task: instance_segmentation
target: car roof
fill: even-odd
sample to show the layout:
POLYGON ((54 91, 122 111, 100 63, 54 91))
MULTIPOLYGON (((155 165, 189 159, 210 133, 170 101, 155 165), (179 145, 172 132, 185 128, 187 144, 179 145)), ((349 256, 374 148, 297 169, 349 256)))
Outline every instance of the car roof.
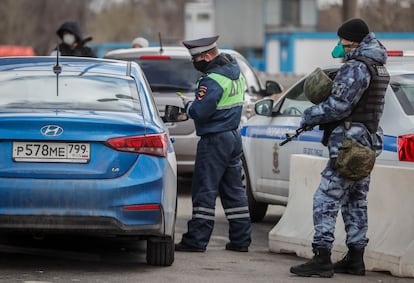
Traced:
POLYGON ((394 61, 386 64, 386 67, 388 71, 392 74, 405 73, 414 73, 414 62, 400 62, 394 61))
MULTIPOLYGON (((129 63, 127 62, 114 60, 86 57, 60 56, 59 59, 59 64, 62 68, 62 70, 72 72, 82 72, 106 74, 121 76, 126 76, 129 63)), ((21 56, 17 57, 4 57, 0 58, 0 71, 11 71, 15 70, 24 71, 46 71, 48 70, 53 71, 53 66, 55 66, 57 58, 53 56, 21 56)))
MULTIPOLYGON (((390 59, 392 60, 387 60, 387 62, 385 65, 387 69, 390 74, 409 73, 414 73, 414 60, 402 61, 400 61, 400 59, 396 60, 390 59)), ((338 69, 343 65, 341 64, 331 64, 333 65, 328 65, 321 67, 323 70, 338 69)))
MULTIPOLYGON (((105 54, 104 58, 127 58, 143 56, 148 55, 160 55, 169 56, 175 58, 192 58, 188 51, 188 49, 182 46, 166 46, 161 48, 159 47, 130 48, 122 49, 118 49, 112 50, 105 54)), ((219 48, 219 52, 228 53, 235 56, 241 56, 240 53, 232 49, 226 48, 219 48)))
POLYGON ((117 49, 110 51, 106 54, 105 54, 104 58, 124 58, 137 57, 145 55, 160 55, 176 57, 190 58, 190 55, 188 51, 185 47, 177 46, 167 46, 162 48, 158 47, 153 47, 135 48, 117 49))

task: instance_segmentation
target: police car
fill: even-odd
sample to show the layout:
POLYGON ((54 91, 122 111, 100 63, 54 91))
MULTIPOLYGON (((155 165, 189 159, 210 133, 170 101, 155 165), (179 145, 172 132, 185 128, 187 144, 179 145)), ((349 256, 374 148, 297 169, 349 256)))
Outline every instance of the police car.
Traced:
MULTIPOLYGON (((241 129, 244 153, 243 163, 244 181, 249 199, 249 207, 252 221, 261 221, 265 215, 269 204, 286 205, 288 200, 290 159, 291 154, 306 154, 324 157, 328 157, 328 148, 321 144, 322 132, 316 126, 313 131, 297 132, 303 111, 313 105, 306 97, 303 89, 306 76, 295 84, 276 102, 268 98, 258 101, 255 105, 255 114, 241 129), (291 141, 282 146, 279 144, 288 137, 292 137, 291 141)), ((395 166, 414 167, 414 54, 400 51, 389 51, 387 69, 391 76, 390 84, 385 95, 385 103, 383 115, 380 124, 384 132, 384 146, 383 151, 377 159, 377 163, 395 166), (407 55, 413 56, 410 59, 407 55)), ((323 68, 324 72, 331 72, 337 70, 341 65, 336 65, 323 68)))

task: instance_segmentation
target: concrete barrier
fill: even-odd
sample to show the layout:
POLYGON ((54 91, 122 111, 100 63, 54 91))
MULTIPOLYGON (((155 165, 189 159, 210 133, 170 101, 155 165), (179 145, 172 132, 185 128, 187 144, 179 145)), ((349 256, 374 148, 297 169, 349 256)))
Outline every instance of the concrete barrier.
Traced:
MULTIPOLYGON (((398 168, 376 164, 372 174, 370 190, 368 197, 368 220, 369 226, 367 235, 369 239, 365 252, 365 258, 366 269, 370 271, 388 271, 393 275, 400 277, 414 277, 414 168, 398 168)), ((327 159, 308 155, 292 155, 291 159, 290 182, 290 187, 288 204, 281 219, 269 233, 269 248, 271 252, 284 253, 294 253, 300 257, 309 258, 313 256, 311 245, 314 231, 313 227, 312 208, 313 194, 320 183, 320 173, 326 165, 327 159)), ((342 218, 339 211, 335 232, 335 240, 332 252, 332 260, 336 261, 343 257, 347 250, 345 243, 346 237, 342 218)))

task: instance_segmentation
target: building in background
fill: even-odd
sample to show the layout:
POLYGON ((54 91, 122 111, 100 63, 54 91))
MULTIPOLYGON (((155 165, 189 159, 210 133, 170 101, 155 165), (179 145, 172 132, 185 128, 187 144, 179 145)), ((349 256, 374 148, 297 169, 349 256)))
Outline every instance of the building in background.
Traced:
POLYGON ((212 0, 203 2, 190 2, 185 5, 185 9, 184 30, 185 34, 184 36, 184 40, 187 40, 204 37, 209 37, 216 34, 215 23, 215 12, 212 0))
MULTIPOLYGON (((253 66, 260 71, 270 74, 288 73, 298 75, 305 74, 320 66, 336 63, 338 59, 333 59, 330 54, 332 49, 336 44, 338 40, 336 32, 318 32, 319 13, 318 0, 204 0, 198 1, 194 0, 185 4, 183 21, 184 25, 183 39, 191 39, 219 34, 220 38, 218 42, 221 48, 233 48, 243 54, 253 66)), ((397 49, 414 50, 414 32, 374 32, 388 49, 397 49)), ((99 57, 103 57, 106 51, 116 48, 129 48, 129 43, 108 43, 95 44, 96 51, 99 57)), ((159 42, 153 42, 149 45, 158 46, 159 42)))
POLYGON ((199 38, 216 34, 220 35, 219 44, 227 47, 231 47, 238 50, 246 56, 253 66, 262 71, 266 71, 269 60, 273 60, 275 65, 272 70, 276 67, 279 71, 286 71, 285 61, 288 62, 290 39, 289 35, 307 32, 315 32, 318 20, 318 7, 317 0, 206 0, 187 3, 185 9, 185 39, 199 38), (266 40, 273 34, 282 35, 276 45, 272 42, 270 49, 273 54, 267 54, 267 47, 266 40))
MULTIPOLYGON (((216 34, 220 34, 219 45, 236 49, 245 55, 252 65, 259 70, 271 74, 283 73, 304 74, 309 72, 318 66, 336 63, 338 59, 333 59, 330 54, 338 39, 335 32, 317 32, 318 20, 318 0, 206 0, 187 3, 185 10, 185 38, 188 39, 209 36, 216 34)), ((375 33, 388 49, 414 49, 414 33, 384 33, 375 33)))

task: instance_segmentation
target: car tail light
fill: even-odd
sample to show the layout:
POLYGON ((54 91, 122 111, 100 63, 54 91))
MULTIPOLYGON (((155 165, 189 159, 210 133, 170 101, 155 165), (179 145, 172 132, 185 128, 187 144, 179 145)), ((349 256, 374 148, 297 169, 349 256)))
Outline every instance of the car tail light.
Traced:
POLYGON ((145 204, 141 205, 134 205, 124 206, 123 209, 125 210, 132 211, 149 210, 160 210, 160 205, 158 204, 145 204))
POLYGON ((168 139, 167 134, 164 133, 162 134, 146 135, 142 136, 124 137, 114 138, 107 140, 106 144, 118 151, 128 152, 133 153, 150 155, 154 156, 165 157, 167 156, 167 151, 168 139))
POLYGON ((143 60, 169 60, 171 59, 170 56, 158 55, 143 55, 145 56, 140 56, 140 59, 143 60))
POLYGON ((400 161, 405 161, 414 162, 414 134, 410 135, 400 136, 398 138, 398 156, 400 161))

